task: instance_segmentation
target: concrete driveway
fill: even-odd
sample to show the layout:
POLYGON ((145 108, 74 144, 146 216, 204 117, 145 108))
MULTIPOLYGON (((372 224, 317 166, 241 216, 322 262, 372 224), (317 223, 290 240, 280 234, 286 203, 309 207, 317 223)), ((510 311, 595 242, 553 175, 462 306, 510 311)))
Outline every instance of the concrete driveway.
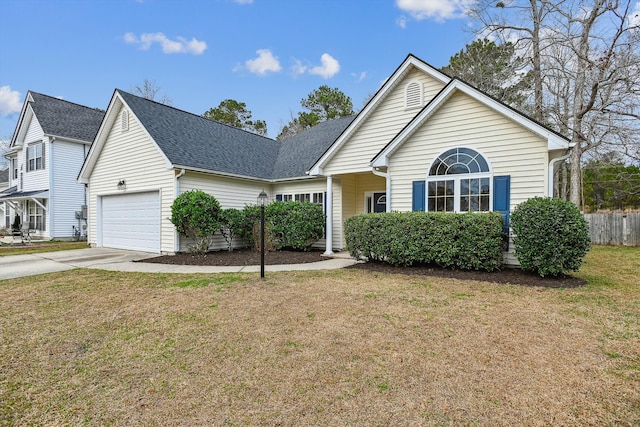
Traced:
MULTIPOLYGON (((146 263, 136 263, 132 261, 159 256, 158 254, 107 248, 88 248, 83 249, 23 255, 5 256, 0 257, 0 280, 68 270, 76 268, 90 268, 120 271, 158 273, 211 273, 234 272, 260 272, 260 266, 200 266, 146 263)), ((348 254, 344 253, 322 261, 312 263, 280 265, 269 265, 265 267, 266 271, 318 270, 343 268, 356 263, 348 254)))
POLYGON ((9 256, 0 257, 0 280, 68 270, 76 268, 95 268, 114 269, 113 266, 131 264, 131 261, 153 257, 158 255, 148 253, 105 248, 88 248, 73 250, 9 256))

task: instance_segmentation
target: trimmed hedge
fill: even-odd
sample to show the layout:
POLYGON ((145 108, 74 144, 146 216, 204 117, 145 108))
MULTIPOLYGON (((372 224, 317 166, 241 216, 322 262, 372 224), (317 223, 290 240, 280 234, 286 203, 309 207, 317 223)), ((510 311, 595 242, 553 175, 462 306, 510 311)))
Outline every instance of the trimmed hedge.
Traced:
POLYGON ((170 220, 175 226, 178 233, 182 234, 194 239, 196 243, 190 250, 200 253, 206 253, 211 243, 213 234, 221 227, 220 216, 221 206, 215 197, 200 190, 195 190, 187 191, 183 193, 175 199, 171 207, 171 215, 170 220))
POLYGON ((590 247, 589 227, 587 222, 575 204, 558 199, 535 197, 519 204, 511 214, 511 223, 514 233, 515 254, 523 269, 534 272, 542 276, 556 276, 561 274, 565 271, 577 271, 590 247))
POLYGON ((270 225, 269 229, 273 236, 278 250, 285 248, 299 250, 309 250, 314 243, 324 236, 325 217, 322 205, 305 202, 297 202, 293 201, 285 202, 277 201, 268 205, 265 210, 265 216, 270 225))
POLYGON ((415 264, 434 264, 447 268, 456 268, 468 270, 481 270, 492 271, 500 268, 502 264, 502 215, 498 212, 465 214, 422 212, 385 213, 358 215, 347 219, 345 223, 345 236, 347 248, 352 256, 358 259, 365 257, 373 261, 384 261, 393 265, 409 266, 415 264))

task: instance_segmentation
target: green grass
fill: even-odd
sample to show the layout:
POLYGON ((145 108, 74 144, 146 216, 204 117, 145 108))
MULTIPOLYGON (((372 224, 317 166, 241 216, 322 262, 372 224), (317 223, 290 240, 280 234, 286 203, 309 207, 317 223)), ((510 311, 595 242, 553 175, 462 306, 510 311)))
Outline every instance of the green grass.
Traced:
POLYGON ((0 425, 481 425, 640 425, 640 248, 593 247, 578 275, 588 282, 581 288, 555 289, 378 273, 356 270, 273 272, 263 281, 255 274, 149 274, 80 269, 0 282, 0 425))
POLYGON ((38 253, 59 251, 88 248, 90 246, 85 242, 73 242, 51 241, 47 241, 45 242, 37 242, 29 245, 19 246, 4 245, 0 246, 0 256, 20 255, 38 253))

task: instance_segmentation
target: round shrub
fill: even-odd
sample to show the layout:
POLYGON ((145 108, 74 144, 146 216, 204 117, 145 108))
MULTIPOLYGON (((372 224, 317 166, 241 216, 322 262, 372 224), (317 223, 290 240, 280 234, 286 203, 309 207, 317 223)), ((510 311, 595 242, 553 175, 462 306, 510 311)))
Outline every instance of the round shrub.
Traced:
POLYGON ((515 254, 523 269, 535 272, 541 276, 556 276, 562 274, 566 271, 577 271, 590 247, 590 241, 588 224, 579 210, 573 203, 558 199, 535 197, 518 205, 511 214, 511 223, 514 233, 515 254))
POLYGON ((171 209, 172 213, 170 219, 179 233, 195 240, 195 245, 190 249, 196 252, 202 253, 207 252, 215 232, 219 230, 221 226, 220 215, 221 207, 217 199, 201 190, 196 189, 182 193, 173 203, 171 209))

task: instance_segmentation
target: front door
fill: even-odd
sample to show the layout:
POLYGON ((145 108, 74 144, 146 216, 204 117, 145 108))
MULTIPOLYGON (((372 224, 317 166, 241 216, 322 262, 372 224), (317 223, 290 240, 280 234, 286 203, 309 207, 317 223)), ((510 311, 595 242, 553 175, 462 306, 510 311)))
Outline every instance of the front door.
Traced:
POLYGON ((386 212, 386 193, 382 192, 383 193, 375 192, 377 193, 373 193, 373 212, 376 213, 386 212))
POLYGON ((365 209, 366 213, 377 213, 386 212, 386 192, 367 192, 365 195, 365 209))

